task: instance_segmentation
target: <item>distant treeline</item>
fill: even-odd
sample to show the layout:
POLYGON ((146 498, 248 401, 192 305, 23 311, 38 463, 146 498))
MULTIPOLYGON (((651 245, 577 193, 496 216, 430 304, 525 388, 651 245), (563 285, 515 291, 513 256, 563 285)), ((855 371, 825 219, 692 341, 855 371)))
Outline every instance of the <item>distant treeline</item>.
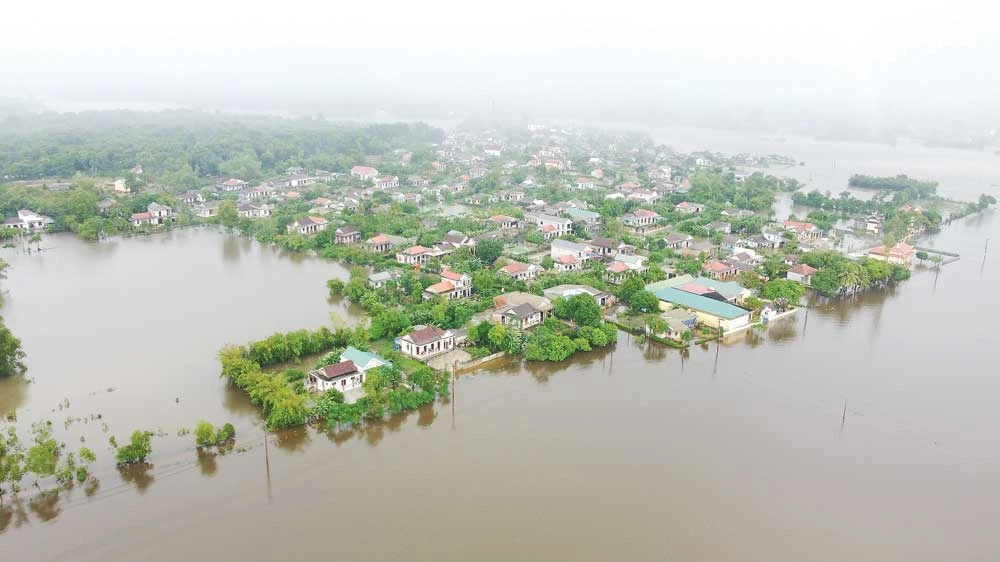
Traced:
POLYGON ((914 190, 918 196, 922 197, 935 193, 938 183, 934 181, 923 181, 911 178, 905 175, 899 175, 894 177, 884 176, 872 176, 856 174, 849 179, 848 185, 852 187, 868 189, 900 191, 910 190, 914 190))
MULTIPOLYGON (((365 155, 385 154, 396 148, 442 142, 445 132, 425 124, 340 125, 322 119, 216 114, 184 110, 159 112, 106 111, 69 114, 22 114, 0 119, 0 181, 71 177, 77 173, 99 176, 124 175, 137 164, 158 177, 191 170, 199 177, 235 172, 265 176, 280 173, 290 167, 344 171, 365 155)), ((245 177, 249 181, 261 178, 245 177)))

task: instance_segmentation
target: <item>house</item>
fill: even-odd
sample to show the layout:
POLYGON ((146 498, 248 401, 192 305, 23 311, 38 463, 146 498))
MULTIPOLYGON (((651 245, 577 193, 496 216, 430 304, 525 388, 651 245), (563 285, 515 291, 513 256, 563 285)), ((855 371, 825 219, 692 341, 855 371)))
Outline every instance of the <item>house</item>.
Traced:
POLYGON ((131 214, 131 221, 134 226, 140 226, 146 224, 157 226, 165 224, 172 215, 172 209, 168 206, 159 204, 154 201, 147 206, 147 212, 131 214))
POLYGON ((187 191, 177 196, 178 200, 184 203, 192 206, 199 203, 203 203, 205 200, 201 193, 196 191, 187 191))
POLYGON ((395 340, 395 347, 404 354, 419 360, 424 360, 451 351, 456 345, 454 332, 433 326, 417 325, 412 332, 395 340))
POLYGON ((241 192, 249 187, 249 183, 240 179, 232 178, 215 185, 217 190, 228 192, 241 192))
POLYGON ((509 292, 493 298, 493 304, 495 310, 510 306, 517 306, 525 304, 529 305, 541 313, 541 320, 543 320, 553 313, 554 306, 551 300, 546 297, 523 292, 509 292))
POLYGON ((727 302, 739 305, 748 297, 752 295, 751 291, 734 281, 724 281, 702 277, 695 278, 686 274, 669 279, 653 283, 646 286, 646 290, 654 293, 660 289, 669 287, 715 299, 723 302, 727 302))
POLYGON ((273 207, 267 204, 244 203, 238 206, 238 213, 240 217, 253 219, 254 218, 261 218, 270 217, 272 213, 273 207))
POLYGON ((276 196, 277 192, 273 187, 265 185, 261 185, 247 191, 242 194, 243 198, 248 200, 265 199, 276 196))
POLYGON ((105 198, 97 203, 97 208, 101 214, 105 214, 118 205, 118 202, 113 199, 105 198))
POLYGON ((699 322, 711 328, 721 329, 724 333, 740 329, 750 325, 750 312, 735 305, 672 287, 664 287, 652 293, 660 300, 660 308, 664 311, 669 311, 676 308, 685 308, 694 312, 699 322))
POLYGON ((660 194, 654 191, 637 189, 627 195, 626 199, 632 201, 637 201, 643 204, 652 205, 660 201, 662 198, 660 194))
POLYGON ((684 248, 690 248, 694 240, 692 236, 684 233, 672 233, 664 238, 665 247, 676 250, 684 248))
POLYGON ((707 273, 710 278, 715 279, 723 279, 735 276, 738 270, 730 263, 717 260, 710 260, 702 265, 702 270, 707 273))
POLYGON ((534 264, 526 264, 521 262, 513 261, 497 270, 501 273, 513 279, 527 281, 535 279, 543 269, 539 266, 534 264))
POLYGON ((304 236, 313 234, 325 230, 329 223, 323 217, 308 216, 299 219, 286 227, 290 233, 297 233, 304 236))
POLYGON ((790 280, 805 284, 810 286, 812 277, 818 270, 806 264, 801 263, 792 267, 787 271, 786 278, 790 280))
POLYGON ((383 189, 399 188, 399 178, 396 176, 382 176, 374 179, 374 184, 377 189, 383 189))
POLYGON ((390 282, 394 282, 402 276, 398 271, 385 271, 372 274, 368 276, 368 284, 373 288, 378 289, 384 287, 390 282))
POLYGON ((360 373, 364 374, 373 369, 384 366, 391 366, 391 362, 373 353, 360 350, 352 346, 348 346, 341 354, 341 362, 352 362, 360 373))
POLYGON ((350 175, 361 180, 367 180, 376 178, 379 175, 377 169, 367 166, 353 166, 350 172, 350 175))
POLYGON ((457 298, 466 298, 471 296, 472 288, 472 280, 470 276, 466 274, 453 271, 449 269, 444 269, 441 273, 441 281, 424 289, 423 294, 423 300, 429 300, 443 296, 450 300, 457 298))
POLYGON ((131 189, 129 188, 125 179, 116 179, 114 182, 114 192, 122 194, 127 194, 131 192, 131 189))
POLYGON ((210 218, 218 215, 218 210, 222 203, 222 200, 212 200, 194 206, 193 210, 198 217, 203 218, 210 218))
POLYGON ((863 219, 859 219, 857 225, 858 229, 863 230, 868 233, 878 236, 881 234, 883 226, 883 217, 878 214, 873 214, 863 219))
POLYGON ((503 146, 496 144, 487 144, 484 148, 484 153, 488 156, 495 157, 500 157, 503 151, 503 146))
POLYGON ((616 187, 620 191, 632 191, 638 189, 642 187, 638 182, 632 181, 627 181, 616 187))
POLYGON ((553 259, 553 267, 555 271, 562 273, 573 271, 579 271, 583 269, 583 261, 571 255, 563 255, 553 259))
POLYGON ((543 295, 547 298, 553 301, 558 298, 569 298, 578 294, 589 294, 595 299, 599 306, 603 308, 613 305, 616 301, 616 297, 612 294, 587 285, 563 284, 548 288, 543 290, 543 295))
POLYGON ((576 184, 576 189, 593 189, 595 186, 594 180, 589 177, 578 177, 576 184))
POLYGON ((592 234, 599 231, 601 224, 601 216, 599 213, 574 207, 565 210, 564 213, 572 220, 574 224, 581 224, 587 232, 592 234))
POLYGON ((496 227, 502 230, 514 229, 518 228, 519 222, 517 218, 504 215, 493 215, 487 219, 486 223, 490 226, 496 227))
POLYGON ((530 303, 522 303, 520 304, 507 304, 495 309, 491 315, 491 322, 514 328, 518 330, 527 330, 542 323, 546 316, 545 312, 538 309, 530 303))
POLYGON ((337 228, 334 232, 334 244, 353 244, 361 241, 361 232, 356 228, 352 226, 344 226, 337 228))
POLYGON ((784 229, 795 233, 798 239, 803 241, 810 240, 816 240, 822 238, 823 232, 812 223, 788 220, 783 221, 784 229))
POLYGON ((546 240, 572 233, 573 229, 573 223, 571 219, 558 217, 541 213, 525 213, 525 221, 537 225, 538 230, 542 233, 546 240))
POLYGON ((887 251, 884 245, 872 248, 866 252, 869 258, 894 264, 909 267, 915 252, 915 248, 909 245, 904 242, 900 242, 887 251))
POLYGON ((405 249, 401 252, 397 252, 396 257, 396 262, 406 265, 421 265, 425 264, 429 256, 430 250, 427 248, 419 245, 415 245, 405 249))
POLYGON ((393 245, 388 236, 384 234, 378 234, 365 241, 371 251, 379 253, 389 252, 393 245))
POLYGON ((634 247, 613 239, 601 237, 594 237, 588 244, 594 253, 603 258, 613 257, 620 253, 631 255, 634 251, 634 247))
POLYGON ((558 239, 552 241, 550 249, 550 257, 554 260, 564 256, 568 256, 573 257, 582 262, 595 257, 595 255, 591 247, 586 244, 571 242, 567 240, 558 239))
POLYGON ((658 229, 660 216, 654 211, 640 208, 632 212, 622 215, 622 223, 626 230, 636 234, 640 234, 658 229))
POLYGON ((723 221, 713 221, 706 226, 711 231, 716 232, 720 232, 724 234, 730 234, 732 227, 731 223, 723 221))
POLYGON ((704 205, 685 201, 675 205, 675 211, 682 213, 692 214, 701 213, 704 209, 704 205))
POLYGON ((732 208, 727 208, 722 211, 721 215, 728 218, 736 220, 749 217, 754 216, 754 212, 749 210, 732 208))
POLYGON ((481 167, 474 167, 470 169, 469 174, 470 179, 478 179, 484 177, 486 174, 486 169, 481 167))
POLYGON ((627 255, 619 254, 605 267, 605 276, 609 283, 616 284, 621 284, 629 276, 635 274, 641 274, 649 269, 644 263, 645 258, 641 256, 627 255))
POLYGON ((10 228, 15 228, 23 230, 38 231, 44 230, 48 226, 56 222, 51 218, 25 209, 17 211, 17 216, 6 220, 4 226, 10 228))
POLYGON ((462 247, 469 247, 475 254, 476 241, 475 239, 455 230, 450 230, 443 238, 441 243, 436 246, 440 247, 444 247, 448 253, 462 247))
POLYGON ((319 368, 309 372, 305 380, 307 388, 323 393, 332 389, 344 392, 357 388, 361 388, 364 381, 364 373, 360 372, 353 361, 346 360, 319 368))
POLYGON ((411 186, 418 187, 426 187, 430 185, 430 180, 427 179, 420 176, 411 176, 407 179, 411 186))

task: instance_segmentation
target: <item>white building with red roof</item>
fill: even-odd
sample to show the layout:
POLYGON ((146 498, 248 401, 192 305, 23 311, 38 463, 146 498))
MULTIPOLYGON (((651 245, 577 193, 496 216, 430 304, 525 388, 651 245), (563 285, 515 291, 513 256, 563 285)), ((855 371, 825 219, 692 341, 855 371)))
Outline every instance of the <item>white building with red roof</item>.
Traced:
POLYGON ((239 179, 231 178, 216 185, 216 188, 222 191, 229 192, 237 192, 245 190, 249 187, 249 183, 239 179))
POLYGON ((434 326, 417 325, 412 332, 396 339, 394 343, 396 348, 403 353, 419 360, 424 360, 451 351, 455 346, 455 334, 449 330, 444 330, 434 326))
POLYGON ((488 225, 498 228, 501 230, 516 229, 519 225, 518 219, 514 217, 503 215, 493 215, 487 219, 488 225))
POLYGON ((457 298, 466 298, 471 296, 472 290, 472 281, 470 276, 466 274, 453 271, 449 269, 446 269, 441 272, 441 281, 426 288, 423 292, 423 300, 429 300, 443 296, 450 300, 457 298))
POLYGON ((363 180, 375 179, 379 174, 377 169, 367 166, 353 166, 350 172, 351 176, 363 180))
POLYGON ((810 286, 812 277, 818 270, 806 264, 801 263, 792 267, 787 271, 786 278, 790 280, 805 284, 810 286))
POLYGON ((799 240, 815 240, 823 237, 823 232, 813 224, 808 222, 795 221, 791 220, 786 220, 783 222, 784 230, 794 232, 799 240))
POLYGON ((640 208, 632 212, 622 215, 622 222, 625 229, 631 233, 641 234, 660 229, 659 219, 661 218, 659 214, 654 211, 640 208))
POLYGON ((326 229, 329 223, 323 217, 308 216, 299 219, 286 227, 290 233, 296 233, 305 236, 315 234, 326 229))
POLYGON ((543 269, 539 266, 534 264, 526 264, 521 262, 513 261, 497 270, 501 273, 513 279, 527 281, 535 279, 543 269))
POLYGON ((909 267, 915 254, 915 248, 904 242, 900 242, 887 251, 884 245, 875 247, 868 250, 867 254, 869 258, 907 267, 909 267))

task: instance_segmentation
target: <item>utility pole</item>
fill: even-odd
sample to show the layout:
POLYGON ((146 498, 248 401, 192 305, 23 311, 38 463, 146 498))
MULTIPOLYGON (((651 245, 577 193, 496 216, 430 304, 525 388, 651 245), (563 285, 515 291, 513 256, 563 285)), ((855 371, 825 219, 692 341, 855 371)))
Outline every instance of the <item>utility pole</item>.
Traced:
POLYGON ((842 415, 842 419, 841 430, 843 430, 845 424, 846 418, 846 416, 847 400, 845 398, 843 411, 842 415))

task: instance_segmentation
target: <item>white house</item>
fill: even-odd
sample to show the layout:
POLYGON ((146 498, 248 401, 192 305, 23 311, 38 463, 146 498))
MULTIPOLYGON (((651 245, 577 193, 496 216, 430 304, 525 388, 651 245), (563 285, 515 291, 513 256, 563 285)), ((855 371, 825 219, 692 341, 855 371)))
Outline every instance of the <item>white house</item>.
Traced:
POLYGON ((4 226, 14 228, 25 230, 39 231, 54 223, 53 218, 38 214, 29 210, 23 209, 18 211, 17 216, 5 221, 4 226))
POLYGON ((324 218, 320 217, 309 216, 299 219, 288 226, 288 231, 291 233, 297 233, 304 236, 313 234, 325 230, 329 223, 324 218))
POLYGON ((382 176, 374 179, 374 184, 377 189, 384 189, 399 188, 399 178, 396 176, 382 176))
POLYGON ((259 218, 270 217, 273 209, 270 205, 262 204, 245 203, 238 206, 238 215, 243 218, 259 218))
POLYGON ((417 325, 413 331, 395 340, 396 347, 403 353, 419 360, 424 360, 451 351, 455 346, 455 334, 449 330, 444 330, 434 326, 417 325))
POLYGON ((237 192, 242 191, 249 187, 249 183, 240 179, 232 178, 216 185, 216 188, 222 191, 229 192, 237 192))
POLYGON ((625 229, 634 233, 640 234, 650 230, 655 230, 659 225, 660 215, 654 211, 641 208, 622 216, 622 222, 625 229))
POLYGON ((790 280, 805 284, 810 286, 812 277, 817 271, 816 269, 806 264, 801 264, 801 263, 792 267, 787 271, 786 278, 790 280))
POLYGON ((364 180, 375 179, 378 175, 378 171, 374 168, 366 166, 353 166, 350 172, 351 176, 364 180))
POLYGON ((423 300, 430 300, 438 297, 443 296, 450 300, 457 298, 465 298, 471 296, 472 288, 472 280, 470 276, 466 274, 453 271, 449 269, 445 269, 441 274, 441 281, 424 289, 422 296, 423 300))
POLYGON ((546 239, 557 237, 573 232, 573 224, 572 220, 540 213, 525 213, 525 221, 537 225, 538 229, 546 239))
POLYGON ((525 281, 535 279, 543 269, 539 266, 534 264, 528 264, 514 261, 500 268, 499 272, 513 279, 525 281))
POLYGON ((364 373, 360 371, 353 361, 346 360, 317 369, 309 372, 306 378, 306 386, 322 393, 332 389, 344 392, 362 387, 364 380, 364 373))

